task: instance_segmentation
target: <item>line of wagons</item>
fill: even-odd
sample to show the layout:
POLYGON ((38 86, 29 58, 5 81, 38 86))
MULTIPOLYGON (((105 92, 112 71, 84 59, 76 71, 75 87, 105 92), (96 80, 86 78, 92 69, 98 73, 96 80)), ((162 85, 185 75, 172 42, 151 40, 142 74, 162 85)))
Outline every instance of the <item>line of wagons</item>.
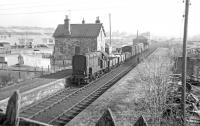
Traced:
POLYGON ((141 45, 140 43, 133 46, 126 46, 122 47, 122 52, 117 54, 113 54, 112 56, 107 55, 107 53, 101 52, 99 51, 86 53, 85 55, 74 55, 72 58, 72 75, 69 79, 68 82, 69 80, 71 84, 80 85, 88 84, 89 83, 97 78, 98 78, 104 74, 117 67, 121 64, 133 57, 141 53, 148 48, 144 48, 143 43, 141 45))

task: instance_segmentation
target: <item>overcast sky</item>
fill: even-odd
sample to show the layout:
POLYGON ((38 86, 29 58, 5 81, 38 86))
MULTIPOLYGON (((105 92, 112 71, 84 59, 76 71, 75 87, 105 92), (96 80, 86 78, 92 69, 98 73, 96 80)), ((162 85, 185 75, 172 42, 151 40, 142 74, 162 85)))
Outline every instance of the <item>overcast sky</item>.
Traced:
MULTIPOLYGON (((109 19, 108 14, 111 13, 112 21, 112 30, 127 31, 125 32, 136 34, 137 29, 142 32, 150 31, 152 34, 162 36, 171 36, 182 37, 183 31, 183 27, 184 19, 183 21, 184 7, 183 0, 0 0, 0 26, 28 26, 51 27, 56 28, 58 24, 63 24, 65 16, 70 14, 71 23, 81 23, 83 17, 87 23, 93 23, 98 15, 101 21, 104 25, 106 31, 109 31, 109 19)), ((200 0, 191 0, 190 12, 189 19, 189 36, 193 35, 200 34, 200 14, 199 16, 200 8, 200 0)))

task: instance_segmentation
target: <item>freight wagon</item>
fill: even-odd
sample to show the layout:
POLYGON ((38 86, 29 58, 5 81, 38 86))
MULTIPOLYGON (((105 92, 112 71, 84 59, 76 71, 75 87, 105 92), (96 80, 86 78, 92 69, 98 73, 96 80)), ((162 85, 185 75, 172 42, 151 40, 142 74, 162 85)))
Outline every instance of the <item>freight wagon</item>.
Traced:
MULTIPOLYGON (((105 55, 105 53, 97 51, 98 52, 93 52, 87 53, 84 55, 74 55, 72 59, 72 77, 69 78, 71 83, 77 85, 86 84, 94 80, 104 74, 115 68, 124 62, 141 53, 144 51, 143 43, 138 43, 138 44, 131 46, 126 46, 122 47, 122 53, 120 54, 113 55, 111 56, 105 55)), ((139 58, 137 60, 139 63, 139 58)))

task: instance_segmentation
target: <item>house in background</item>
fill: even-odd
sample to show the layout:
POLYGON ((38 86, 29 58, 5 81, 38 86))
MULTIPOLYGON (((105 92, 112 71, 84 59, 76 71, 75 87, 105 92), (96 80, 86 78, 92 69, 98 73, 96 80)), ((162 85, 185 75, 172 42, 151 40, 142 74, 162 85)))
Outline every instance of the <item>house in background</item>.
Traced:
POLYGON ((148 48, 150 44, 150 40, 146 37, 142 36, 138 36, 134 39, 133 40, 133 45, 140 43, 143 43, 145 49, 147 49, 148 48))
POLYGON ((64 21, 64 24, 59 24, 56 29, 53 35, 53 36, 55 39, 55 43, 53 57, 53 65, 60 66, 66 66, 70 64, 71 64, 71 60, 73 55, 78 54, 84 54, 88 52, 95 51, 101 51, 105 52, 105 36, 106 36, 104 28, 102 23, 100 22, 99 17, 97 17, 95 23, 85 23, 85 22, 84 18, 81 24, 70 24, 70 20, 67 15, 64 21))

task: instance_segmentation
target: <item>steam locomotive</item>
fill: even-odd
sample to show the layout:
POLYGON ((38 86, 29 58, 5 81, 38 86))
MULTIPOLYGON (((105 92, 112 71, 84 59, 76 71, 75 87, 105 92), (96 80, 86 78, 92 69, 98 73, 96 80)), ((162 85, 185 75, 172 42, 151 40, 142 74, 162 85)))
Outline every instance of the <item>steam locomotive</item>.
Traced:
POLYGON ((146 48, 144 48, 142 44, 139 43, 139 44, 129 46, 125 46, 121 48, 121 53, 116 54, 111 56, 109 56, 105 53, 98 51, 94 52, 90 52, 83 55, 74 55, 72 58, 72 75, 69 79, 71 84, 80 85, 82 85, 87 84, 96 79, 100 77, 104 74, 117 67, 121 64, 128 60, 134 56, 138 55, 144 51, 148 49, 146 48))

